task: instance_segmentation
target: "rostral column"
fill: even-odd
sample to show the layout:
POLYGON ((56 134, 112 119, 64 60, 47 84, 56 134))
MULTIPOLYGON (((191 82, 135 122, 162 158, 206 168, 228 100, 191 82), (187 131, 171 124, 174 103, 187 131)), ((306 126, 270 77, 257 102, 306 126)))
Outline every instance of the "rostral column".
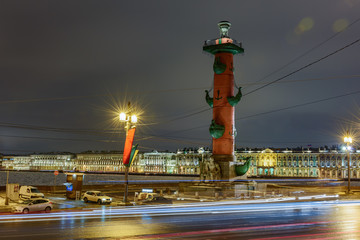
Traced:
POLYGON ((235 111, 234 106, 241 100, 241 88, 238 88, 238 93, 234 95, 234 73, 233 55, 245 52, 240 43, 228 36, 228 31, 231 27, 231 23, 227 21, 222 21, 218 23, 220 31, 220 38, 205 41, 203 48, 203 51, 210 53, 215 56, 213 68, 214 72, 213 98, 209 97, 209 91, 206 91, 206 101, 213 109, 213 118, 209 130, 212 137, 212 147, 214 160, 220 165, 221 171, 221 176, 222 180, 228 180, 236 176, 234 168, 235 157, 234 152, 234 140, 236 136, 236 131, 234 119, 235 111))

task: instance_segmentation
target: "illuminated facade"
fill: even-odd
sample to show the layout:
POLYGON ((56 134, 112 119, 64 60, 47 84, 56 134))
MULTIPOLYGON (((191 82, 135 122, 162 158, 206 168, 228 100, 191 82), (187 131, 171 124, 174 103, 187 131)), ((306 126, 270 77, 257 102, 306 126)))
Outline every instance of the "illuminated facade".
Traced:
POLYGON ((40 154, 36 155, 30 155, 31 160, 30 169, 31 170, 64 170, 62 171, 72 170, 73 168, 74 161, 73 160, 75 156, 76 155, 70 154, 40 154))
MULTIPOLYGON (((320 150, 315 152, 309 151, 294 152, 290 150, 286 150, 281 152, 275 152, 269 149, 255 152, 251 151, 246 151, 236 154, 238 159, 248 156, 252 157, 250 168, 247 174, 248 177, 296 177, 329 178, 333 179, 342 178, 347 178, 347 165, 347 153, 336 150, 320 150)), ((360 152, 351 153, 351 162, 350 177, 353 178, 360 178, 360 152)))
MULTIPOLYGON (((321 150, 313 151, 305 150, 301 151, 283 150, 276 151, 269 149, 252 151, 252 150, 237 151, 235 154, 237 162, 247 157, 251 157, 251 161, 249 169, 246 175, 249 177, 279 177, 323 178, 338 179, 347 178, 347 153, 335 150, 321 150)), ((102 153, 83 153, 75 155, 65 154, 42 154, 26 156, 3 156, 2 161, 2 169, 25 170, 65 170, 63 171, 76 170, 82 172, 123 172, 125 168, 122 162, 122 154, 102 153)), ((180 174, 200 174, 200 164, 202 160, 210 157, 212 153, 208 152, 199 153, 191 150, 192 151, 178 151, 177 153, 161 152, 154 151, 149 153, 142 153, 137 155, 135 160, 130 168, 130 172, 139 173, 180 174)), ((350 153, 351 163, 351 178, 360 178, 360 151, 350 153)))
POLYGON ((178 172, 176 173, 181 174, 200 174, 200 163, 204 157, 205 156, 193 151, 190 151, 186 153, 182 152, 178 152, 175 156, 178 172))
MULTIPOLYGON (((74 164, 74 168, 78 171, 107 172, 125 172, 125 167, 123 164, 123 154, 109 153, 80 153, 82 154, 77 154, 75 159, 73 160, 74 164)), ((130 168, 128 172, 138 172, 138 155, 130 168)))
POLYGON ((30 170, 31 162, 31 157, 29 156, 3 156, 2 163, 2 168, 6 169, 21 170, 30 170))
POLYGON ((176 153, 160 153, 155 150, 153 152, 149 153, 139 154, 140 158, 136 160, 138 160, 138 168, 139 172, 148 173, 167 173, 174 174, 178 173, 178 165, 175 157, 176 153))
POLYGON ((315 178, 320 176, 319 172, 318 163, 318 153, 312 153, 309 151, 305 151, 300 153, 287 150, 280 152, 275 152, 269 149, 264 150, 255 152, 251 151, 246 151, 242 153, 237 153, 237 158, 239 159, 250 156, 251 160, 249 171, 247 173, 247 177, 315 177, 315 178))

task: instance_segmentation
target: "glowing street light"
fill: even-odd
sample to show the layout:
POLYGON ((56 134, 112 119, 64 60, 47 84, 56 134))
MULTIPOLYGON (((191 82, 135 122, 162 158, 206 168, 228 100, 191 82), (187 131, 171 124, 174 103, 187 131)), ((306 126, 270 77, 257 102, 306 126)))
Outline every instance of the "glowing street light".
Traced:
POLYGON ((137 116, 132 114, 130 108, 130 102, 128 102, 128 109, 127 114, 123 112, 119 114, 119 121, 125 123, 126 137, 126 139, 123 157, 123 163, 125 167, 125 181, 124 202, 126 206, 128 203, 128 175, 130 164, 124 162, 126 157, 130 157, 131 159, 130 153, 132 148, 132 144, 135 131, 135 125, 137 122, 137 116), (131 132, 132 136, 128 139, 130 130, 131 130, 131 132), (128 150, 128 152, 129 156, 125 156, 126 152, 125 151, 128 150), (127 143, 128 144, 130 145, 128 147, 127 143))
POLYGON ((136 122, 137 124, 137 116, 136 115, 132 115, 130 119, 131 119, 131 123, 135 124, 136 122))
POLYGON ((352 139, 349 135, 349 131, 347 131, 347 133, 345 137, 344 138, 344 143, 346 143, 347 158, 348 166, 348 188, 347 193, 350 194, 350 160, 351 162, 350 156, 351 158, 350 153, 351 147, 352 146, 348 145, 352 143, 352 139))
POLYGON ((123 112, 119 114, 119 117, 120 121, 125 122, 126 120, 126 113, 123 112))

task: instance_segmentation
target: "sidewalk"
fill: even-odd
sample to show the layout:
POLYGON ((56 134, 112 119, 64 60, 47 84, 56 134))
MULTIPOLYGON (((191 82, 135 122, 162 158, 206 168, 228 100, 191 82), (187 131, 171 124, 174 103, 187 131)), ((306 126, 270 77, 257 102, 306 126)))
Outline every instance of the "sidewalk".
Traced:
POLYGON ((12 211, 12 208, 14 205, 15 204, 10 202, 9 205, 5 205, 5 198, 2 196, 0 196, 0 213, 8 213, 12 211))

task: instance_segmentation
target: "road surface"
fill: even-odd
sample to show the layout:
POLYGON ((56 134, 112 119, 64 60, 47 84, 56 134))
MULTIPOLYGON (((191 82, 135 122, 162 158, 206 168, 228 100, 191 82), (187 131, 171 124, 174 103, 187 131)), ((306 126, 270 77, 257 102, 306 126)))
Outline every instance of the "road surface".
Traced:
POLYGON ((104 206, 100 209, 89 209, 84 211, 41 213, 22 215, 0 215, 0 239, 120 239, 250 239, 254 240, 287 239, 360 239, 360 201, 318 201, 282 203, 246 204, 230 202, 199 203, 165 206, 113 207, 104 206))

